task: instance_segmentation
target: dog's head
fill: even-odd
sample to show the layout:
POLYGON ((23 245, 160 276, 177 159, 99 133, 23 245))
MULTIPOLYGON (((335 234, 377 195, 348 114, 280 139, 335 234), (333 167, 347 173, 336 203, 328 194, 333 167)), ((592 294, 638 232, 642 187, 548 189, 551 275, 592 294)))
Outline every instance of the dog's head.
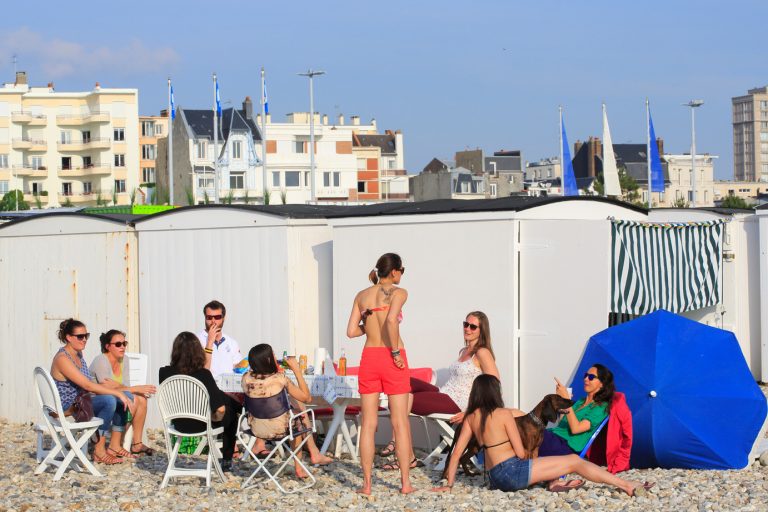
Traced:
POLYGON ((555 422, 557 419, 560 411, 567 409, 572 406, 574 402, 572 400, 564 398, 556 394, 548 394, 542 401, 542 407, 540 417, 545 425, 550 422, 555 422))

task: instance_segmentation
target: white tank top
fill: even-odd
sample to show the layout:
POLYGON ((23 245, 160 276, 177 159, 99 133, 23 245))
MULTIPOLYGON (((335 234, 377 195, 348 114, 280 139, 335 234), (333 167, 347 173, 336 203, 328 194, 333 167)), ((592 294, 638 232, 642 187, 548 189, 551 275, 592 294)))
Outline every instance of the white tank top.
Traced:
POLYGON ((481 369, 474 363, 474 356, 463 362, 455 361, 449 367, 450 377, 444 386, 440 388, 441 392, 448 395, 462 411, 466 410, 468 403, 469 396, 474 379, 482 373, 481 369))

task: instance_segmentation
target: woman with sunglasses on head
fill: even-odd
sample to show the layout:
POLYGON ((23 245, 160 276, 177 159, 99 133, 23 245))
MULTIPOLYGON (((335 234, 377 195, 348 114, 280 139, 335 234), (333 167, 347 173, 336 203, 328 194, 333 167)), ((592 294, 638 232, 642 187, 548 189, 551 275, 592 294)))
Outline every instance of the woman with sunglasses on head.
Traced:
MULTIPOLYGON (((480 311, 473 311, 468 314, 462 324, 463 328, 464 346, 460 351, 458 359, 449 366, 450 375, 448 381, 439 388, 416 378, 411 378, 411 402, 409 411, 415 414, 424 416, 437 413, 455 415, 451 418, 450 423, 460 423, 464 417, 463 411, 466 410, 472 383, 478 375, 487 374, 500 378, 491 343, 491 337, 488 316, 480 311)), ((379 454, 387 457, 393 452, 396 445, 394 438, 379 454)), ((397 469, 396 464, 387 464, 383 469, 397 469)), ((416 461, 413 454, 411 460, 416 461)))
POLYGON ((632 497, 654 486, 649 482, 641 483, 622 479, 573 453, 563 456, 542 457, 534 459, 526 459, 521 437, 516 425, 514 411, 504 408, 499 379, 490 375, 481 375, 476 378, 472 386, 463 428, 451 455, 446 474, 447 485, 432 489, 436 491, 450 491, 454 483, 460 457, 473 435, 485 451, 485 465, 487 469, 490 488, 508 492, 524 489, 538 482, 550 481, 568 473, 576 473, 589 481, 613 485, 632 497))
POLYGON ((93 448, 93 460, 98 463, 113 464, 123 462, 122 458, 114 456, 106 450, 105 435, 110 429, 115 413, 118 400, 123 408, 135 412, 134 402, 121 391, 94 382, 82 354, 90 336, 83 322, 70 318, 61 322, 57 335, 60 342, 64 345, 55 355, 51 367, 51 373, 58 390, 65 415, 70 415, 74 412, 73 405, 80 394, 93 393, 91 398, 94 415, 104 421, 98 429, 99 437, 93 448))
MULTIPOLYGON (((583 375, 583 386, 586 396, 575 402, 573 406, 566 410, 564 416, 556 427, 544 430, 542 443, 538 453, 540 457, 562 455, 579 454, 584 448, 594 432, 608 415, 608 409, 614 395, 615 389, 614 380, 612 372, 602 364, 595 364, 583 375)), ((549 490, 562 490, 563 485, 566 489, 580 487, 584 481, 572 480, 562 485, 556 480, 549 483, 549 490)), ((570 399, 567 388, 555 377, 556 385, 555 392, 562 397, 570 399)))
POLYGON ((147 399, 156 392, 156 387, 152 385, 146 385, 124 386, 125 378, 129 373, 128 360, 124 358, 128 343, 123 332, 113 329, 100 335, 101 353, 91 362, 90 371, 98 383, 110 388, 121 391, 135 403, 135 410, 132 415, 133 436, 130 451, 125 450, 122 446, 124 432, 128 417, 128 413, 121 403, 117 403, 115 414, 112 423, 112 434, 107 452, 116 457, 133 458, 137 455, 151 455, 155 452, 142 442, 143 432, 147 411, 147 399))
POLYGON ((414 491, 410 481, 410 463, 412 459, 412 443, 408 413, 408 397, 411 390, 407 358, 398 326, 403 319, 402 308, 408 297, 407 291, 398 286, 405 271, 400 255, 387 252, 377 260, 375 267, 368 276, 373 285, 359 292, 354 299, 347 330, 347 337, 353 338, 365 335, 366 341, 361 358, 358 378, 362 404, 362 421, 360 437, 360 455, 363 474, 363 486, 357 491, 370 496, 375 445, 374 440, 378 419, 379 396, 382 392, 388 395, 391 418, 396 444, 396 451, 401 477, 401 493, 406 494, 414 491))

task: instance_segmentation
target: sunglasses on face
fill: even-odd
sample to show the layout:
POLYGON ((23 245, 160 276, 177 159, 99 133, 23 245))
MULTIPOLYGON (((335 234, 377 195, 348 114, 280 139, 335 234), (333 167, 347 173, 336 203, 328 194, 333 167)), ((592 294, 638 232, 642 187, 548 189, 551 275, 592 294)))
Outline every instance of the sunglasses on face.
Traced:
POLYGON ((114 346, 118 348, 126 347, 128 346, 128 342, 126 339, 126 341, 110 343, 114 346))
POLYGON ((402 276, 405 272, 405 267, 400 267, 402 268, 396 269, 396 270, 401 273, 402 276))
POLYGON ((73 334, 71 335, 75 337, 80 341, 84 341, 89 339, 90 335, 90 333, 85 333, 83 334, 73 334))
POLYGON ((478 325, 469 323, 470 322, 464 321, 462 324, 465 329, 469 329, 472 331, 474 331, 478 329, 479 327, 478 325))
POLYGON ((583 377, 585 379, 589 380, 590 382, 598 378, 597 374, 585 373, 583 377))
POLYGON ((206 320, 220 320, 224 317, 223 316, 222 314, 218 314, 216 315, 205 315, 206 320))

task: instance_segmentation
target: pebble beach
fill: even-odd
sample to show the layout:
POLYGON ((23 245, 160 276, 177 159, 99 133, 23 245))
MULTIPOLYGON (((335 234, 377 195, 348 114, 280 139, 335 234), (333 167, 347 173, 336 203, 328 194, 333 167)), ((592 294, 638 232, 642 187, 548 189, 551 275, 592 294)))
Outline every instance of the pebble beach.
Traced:
MULTIPOLYGON (((485 512, 507 510, 542 511, 576 510, 647 511, 653 510, 700 511, 740 510, 747 511, 768 510, 768 467, 755 460, 747 469, 735 471, 667 470, 631 470, 621 474, 625 478, 641 481, 652 481, 657 484, 644 496, 632 498, 608 486, 588 482, 583 488, 565 493, 550 493, 540 486, 513 493, 492 491, 482 486, 482 476, 466 477, 461 472, 452 493, 434 493, 429 490, 438 483, 439 473, 423 468, 413 469, 413 484, 417 491, 407 496, 398 494, 398 472, 375 470, 372 498, 357 495, 354 491, 362 482, 358 464, 342 459, 325 466, 311 468, 318 480, 315 487, 296 495, 281 495, 271 483, 265 482, 243 491, 239 486, 253 469, 253 462, 235 461, 234 470, 224 484, 214 476, 211 488, 206 488, 201 478, 174 478, 166 489, 159 489, 167 461, 161 431, 148 431, 149 444, 158 449, 154 455, 113 466, 97 466, 106 476, 102 478, 69 470, 59 482, 52 482, 53 469, 35 477, 35 434, 30 424, 18 424, 0 420, 0 442, 4 455, 0 461, 0 512, 51 510, 88 511, 114 511, 150 510, 203 512, 210 510, 268 510, 273 507, 289 510, 449 510, 485 512)), ((289 469, 288 488, 298 481, 289 469)), ((768 387, 762 386, 763 392, 768 395, 768 387)))

